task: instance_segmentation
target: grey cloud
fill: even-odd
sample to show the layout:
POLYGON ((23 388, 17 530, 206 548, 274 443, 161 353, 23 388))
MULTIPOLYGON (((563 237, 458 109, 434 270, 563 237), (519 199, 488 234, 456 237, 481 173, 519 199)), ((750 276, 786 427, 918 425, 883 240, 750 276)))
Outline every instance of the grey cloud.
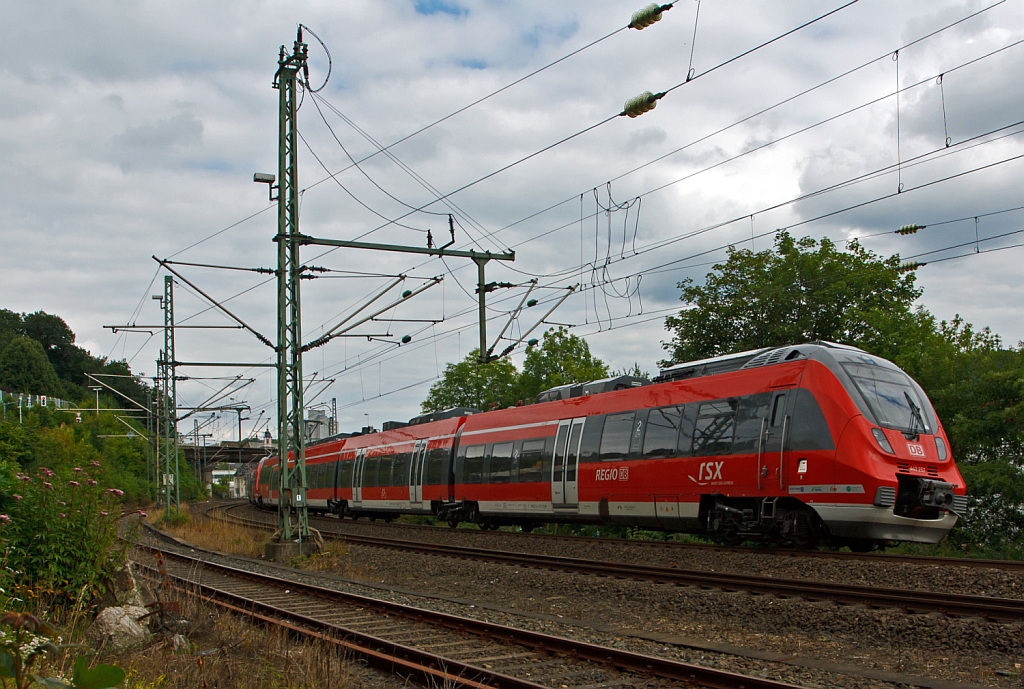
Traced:
MULTIPOLYGON (((168 256, 266 207, 266 188, 251 183, 252 171, 276 171, 276 93, 270 86, 280 44, 290 45, 298 20, 314 28, 331 48, 336 72, 323 95, 382 143, 389 143, 627 22, 632 9, 608 0, 566 3, 466 0, 460 21, 430 21, 407 3, 200 3, 58 3, 47 6, 0 0, 5 57, 0 57, 0 213, 6 250, 0 259, 5 308, 59 312, 85 341, 151 372, 158 345, 141 334, 115 339, 100 325, 124 320, 142 302, 140 321, 159 317, 147 291, 155 270, 150 254, 168 256), (479 59, 482 70, 458 66, 466 55, 479 59), (16 57, 37 51, 29 68, 16 57)), ((456 235, 460 246, 516 247, 516 263, 488 265, 488 279, 520 283, 537 274, 560 273, 541 281, 560 288, 582 279, 574 264, 606 254, 607 217, 579 219, 594 210, 589 191, 605 181, 980 7, 962 0, 909 0, 884 6, 859 2, 808 33, 802 31, 673 92, 639 120, 620 118, 452 197, 484 230, 464 219, 456 235), (570 201, 521 223, 517 221, 565 199, 570 201)), ((685 80, 695 3, 681 4, 650 30, 623 32, 393 149, 443 194, 618 111, 626 98, 685 80)), ((859 116, 845 118, 644 197, 637 245, 670 239, 737 217, 743 220, 636 257, 621 248, 622 214, 612 216, 613 277, 694 256, 642 282, 644 312, 680 307, 675 283, 689 275, 699 282, 727 244, 749 242, 751 212, 895 160, 895 108, 888 102, 859 116)), ((351 339, 309 352, 305 370, 338 380, 320 398, 356 405, 341 412, 343 428, 413 415, 428 385, 377 399, 376 394, 426 380, 474 346, 473 265, 342 250, 324 254, 307 246, 304 260, 336 269, 447 276, 444 283, 393 314, 397 318, 446 317, 443 324, 407 327, 414 342, 402 347, 351 339)), ((894 86, 893 63, 886 61, 617 181, 612 196, 622 201, 887 92, 894 86)), ((797 234, 844 237, 1017 205, 1020 166, 1003 168, 801 226, 797 234)), ((1017 281, 1019 254, 1009 251, 928 266, 920 274, 926 305, 943 318, 959 311, 978 325, 993 324, 1011 340, 1024 336, 1019 305, 1000 286, 1017 281)), ((724 0, 702 6, 694 65, 698 72, 817 15, 821 7, 810 1, 766 5, 724 0)), ((599 296, 590 290, 567 301, 551 319, 575 326, 615 369, 637 362, 653 372, 666 335, 660 318, 609 331, 605 319, 638 312, 639 300, 599 296)), ((1014 49, 976 71, 950 74, 945 85, 948 125, 954 142, 1019 115, 1021 55, 1014 49)), ((901 56, 901 80, 915 79, 1010 41, 1024 26, 1024 11, 1010 2, 950 33, 920 44, 901 56)), ((311 186, 325 174, 300 144, 303 231, 316 236, 352 238, 383 224, 330 182, 311 186)), ((181 260, 273 267, 275 214, 271 210, 181 254, 181 260)), ((378 282, 336 278, 303 283, 304 323, 309 334, 377 288, 378 282)), ((792 224, 893 190, 895 177, 887 177, 755 216, 756 232, 792 224)), ((906 156, 941 145, 941 107, 933 84, 902 100, 901 127, 906 156)), ((243 333, 191 331, 179 343, 181 353, 244 361, 267 355, 243 333)), ((911 238, 884 236, 864 241, 873 250, 908 255, 962 241, 974 228, 972 223, 933 227, 911 238)), ((903 171, 911 185, 1015 153, 1019 145, 1011 140, 903 171)), ((368 173, 391 193, 415 207, 433 196, 380 155, 365 165, 368 173)), ((307 100, 300 114, 300 130, 329 168, 339 170, 347 160, 307 100)), ((230 300, 240 316, 266 334, 274 332, 272 283, 230 300)), ((189 269, 189 276, 222 299, 254 287, 263 277, 189 269)), ((339 177, 360 199, 390 218, 407 212, 353 170, 339 177)), ((490 332, 497 334, 522 291, 493 295, 490 332)), ((375 241, 422 245, 423 234, 391 226, 368 235, 375 241)), ((356 156, 374 147, 327 112, 337 135, 356 156)), ((271 376, 262 374, 247 400, 273 414, 271 376)), ((403 221, 446 238, 446 218, 415 213, 403 221)), ((1020 214, 981 220, 982 237, 1023 222, 1020 214)), ((180 319, 207 308, 180 288, 180 319)), ((197 384, 182 382, 182 400, 205 397, 197 384)), ((311 46, 315 82, 326 66, 316 44, 311 46)), ((212 311, 190 322, 220 323, 212 311)))

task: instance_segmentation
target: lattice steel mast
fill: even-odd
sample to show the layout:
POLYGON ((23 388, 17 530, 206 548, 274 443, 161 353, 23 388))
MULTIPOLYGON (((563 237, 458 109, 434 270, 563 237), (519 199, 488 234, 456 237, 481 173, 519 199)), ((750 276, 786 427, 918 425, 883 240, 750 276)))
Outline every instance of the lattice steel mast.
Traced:
POLYGON ((291 55, 286 55, 284 46, 280 48, 279 67, 274 79, 274 88, 279 90, 278 232, 275 238, 278 250, 277 282, 278 288, 277 322, 278 424, 280 481, 279 502, 279 536, 282 541, 303 540, 310 536, 306 500, 305 441, 302 363, 300 282, 301 270, 298 207, 297 113, 300 70, 304 79, 308 77, 308 48, 302 40, 302 29, 300 25, 291 55), (294 466, 290 468, 287 460, 290 455, 294 460, 294 466))

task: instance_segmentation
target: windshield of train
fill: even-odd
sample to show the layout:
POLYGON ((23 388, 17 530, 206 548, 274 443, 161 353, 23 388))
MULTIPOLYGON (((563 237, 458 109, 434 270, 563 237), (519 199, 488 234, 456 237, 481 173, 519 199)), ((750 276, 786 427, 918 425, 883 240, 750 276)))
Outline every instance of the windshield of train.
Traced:
POLYGON ((906 374, 900 371, 864 363, 843 362, 842 366, 849 375, 871 409, 879 425, 910 433, 921 433, 930 434, 934 432, 930 418, 931 414, 923 410, 929 409, 927 400, 922 399, 917 389, 906 374))

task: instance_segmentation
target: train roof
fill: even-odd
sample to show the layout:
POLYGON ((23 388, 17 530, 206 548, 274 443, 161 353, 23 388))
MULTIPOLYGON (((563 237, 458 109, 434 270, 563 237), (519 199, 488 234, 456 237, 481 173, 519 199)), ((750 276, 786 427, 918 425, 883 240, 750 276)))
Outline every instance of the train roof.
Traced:
POLYGON ((849 359, 851 354, 861 357, 869 355, 863 350, 847 345, 821 340, 797 345, 791 345, 751 350, 680 364, 661 370, 653 382, 657 383, 676 381, 772 365, 784 362, 807 358, 823 359, 849 359))

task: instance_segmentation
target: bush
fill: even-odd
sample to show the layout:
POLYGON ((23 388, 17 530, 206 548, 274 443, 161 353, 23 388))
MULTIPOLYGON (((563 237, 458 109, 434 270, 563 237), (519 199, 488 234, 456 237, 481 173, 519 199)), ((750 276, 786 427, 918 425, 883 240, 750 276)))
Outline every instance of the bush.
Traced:
POLYGON ((58 473, 44 467, 39 468, 34 476, 20 473, 3 490, 0 519, 0 544, 5 552, 7 585, 31 588, 36 596, 47 595, 58 601, 86 600, 107 590, 111 577, 124 563, 124 549, 115 547, 118 534, 119 501, 124 492, 117 489, 103 489, 93 477, 99 464, 94 462, 84 468, 74 467, 66 472, 58 473))
POLYGON ((978 555, 1017 558, 1022 555, 1024 539, 1024 471, 1013 462, 1003 459, 995 459, 974 464, 961 464, 959 467, 968 489, 968 505, 967 514, 959 520, 949 537, 950 544, 978 555))

